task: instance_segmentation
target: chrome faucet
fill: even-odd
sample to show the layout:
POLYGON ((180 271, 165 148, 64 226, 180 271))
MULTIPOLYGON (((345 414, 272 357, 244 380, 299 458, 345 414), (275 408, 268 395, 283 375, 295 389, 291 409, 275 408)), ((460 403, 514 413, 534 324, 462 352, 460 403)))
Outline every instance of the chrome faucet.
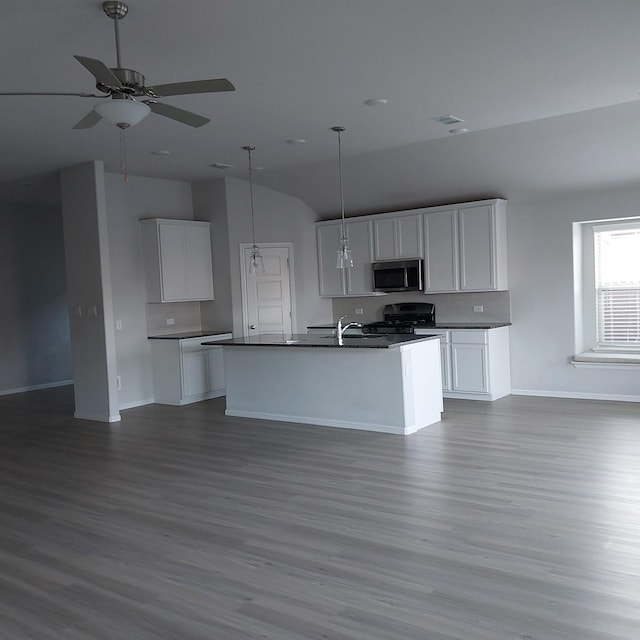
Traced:
POLYGON ((338 343, 339 346, 343 346, 343 336, 346 330, 351 327, 356 327, 361 328, 363 324, 356 322, 351 322, 345 325, 342 324, 342 320, 343 320, 347 317, 346 315, 340 317, 337 322, 336 330, 338 343))

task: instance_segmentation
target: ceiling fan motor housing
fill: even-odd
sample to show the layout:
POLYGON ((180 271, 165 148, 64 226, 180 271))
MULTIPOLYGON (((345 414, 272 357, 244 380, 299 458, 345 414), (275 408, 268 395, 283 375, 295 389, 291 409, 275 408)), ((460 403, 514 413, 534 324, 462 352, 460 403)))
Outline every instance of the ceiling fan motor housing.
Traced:
POLYGON ((112 87, 99 82, 96 84, 96 88, 103 92, 108 94, 113 93, 121 93, 133 96, 139 96, 148 95, 148 91, 144 87, 145 79, 144 75, 135 70, 122 68, 110 68, 112 72, 121 83, 123 87, 112 87))

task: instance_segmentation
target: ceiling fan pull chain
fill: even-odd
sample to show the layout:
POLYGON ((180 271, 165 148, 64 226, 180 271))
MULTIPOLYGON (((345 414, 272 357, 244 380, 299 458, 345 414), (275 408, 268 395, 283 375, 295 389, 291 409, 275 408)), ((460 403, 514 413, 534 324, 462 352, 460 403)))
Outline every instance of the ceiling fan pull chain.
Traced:
POLYGON ((125 183, 128 183, 128 174, 126 170, 126 147, 125 130, 121 129, 120 132, 120 167, 123 174, 124 179, 125 183))

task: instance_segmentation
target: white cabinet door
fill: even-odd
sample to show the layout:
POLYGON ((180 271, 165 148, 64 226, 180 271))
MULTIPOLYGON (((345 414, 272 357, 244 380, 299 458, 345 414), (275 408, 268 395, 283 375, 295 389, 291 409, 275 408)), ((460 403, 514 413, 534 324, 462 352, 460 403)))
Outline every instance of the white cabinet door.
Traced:
POLYGON ((374 255, 374 260, 390 260, 395 259, 418 258, 423 257, 423 249, 422 214, 412 214, 411 215, 383 218, 373 221, 374 255))
POLYGON ((423 243, 422 215, 417 215, 401 216, 396 220, 397 226, 397 255, 398 259, 413 258, 419 258, 424 256, 423 243))
POLYGON ((440 351, 441 349, 441 361, 442 383, 443 391, 451 391, 451 367, 450 346, 445 337, 441 338, 441 339, 440 351))
POLYGON ((208 225, 205 227, 189 225, 184 227, 185 237, 185 266, 187 295, 190 300, 209 300, 214 298, 212 274, 212 265, 211 244, 208 225))
POLYGON ((320 295, 326 297, 333 297, 345 295, 345 285, 344 270, 337 268, 337 253, 341 237, 341 225, 340 222, 316 226, 319 281, 320 295))
POLYGON ((203 349, 187 352, 182 354, 182 394, 184 399, 188 399, 193 396, 203 395, 209 391, 208 384, 208 373, 207 352, 203 349))
POLYGON ((187 277, 185 255, 185 234, 183 225, 165 224, 159 224, 158 233, 160 253, 160 275, 162 291, 162 301, 181 301, 187 297, 187 277))
POLYGON ((210 232, 209 222, 182 220, 156 219, 141 220, 147 288, 147 302, 169 302, 209 300, 214 299, 210 232))
POLYGON ((452 371, 452 390, 455 391, 477 393, 486 393, 488 389, 487 376, 487 367, 486 346, 477 344, 452 344, 451 349, 452 371))
POLYGON ((396 259, 396 228, 395 219, 382 219, 373 221, 374 241, 374 257, 376 261, 396 259))
POLYGON ((457 291, 459 287, 457 210, 453 209, 425 214, 424 219, 425 251, 424 266, 425 292, 429 293, 457 291))
MULTIPOLYGON (((346 276, 346 292, 351 295, 370 295, 373 289, 372 272, 372 221, 354 221, 345 223, 346 233, 352 253, 354 266, 345 270, 346 276)), ((336 269, 334 264, 334 270, 341 271, 336 269)))
POLYGON ((477 206, 468 208, 461 208, 458 213, 459 219, 460 273, 460 291, 481 291, 492 290, 496 288, 496 276, 494 211, 492 206, 477 206))

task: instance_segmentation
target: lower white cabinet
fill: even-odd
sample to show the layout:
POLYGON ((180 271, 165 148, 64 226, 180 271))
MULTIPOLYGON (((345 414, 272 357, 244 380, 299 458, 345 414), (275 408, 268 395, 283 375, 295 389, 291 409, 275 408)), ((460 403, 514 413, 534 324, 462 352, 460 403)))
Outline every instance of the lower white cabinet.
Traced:
POLYGON ((181 405, 225 395, 225 384, 223 348, 214 346, 202 346, 202 342, 228 339, 232 337, 231 333, 183 339, 152 339, 152 361, 154 394, 155 402, 160 404, 181 405))
POLYGON ((492 401, 510 394, 511 390, 510 373, 509 327, 499 327, 492 329, 454 329, 437 331, 425 329, 416 330, 416 334, 441 334, 441 357, 443 397, 492 401))

